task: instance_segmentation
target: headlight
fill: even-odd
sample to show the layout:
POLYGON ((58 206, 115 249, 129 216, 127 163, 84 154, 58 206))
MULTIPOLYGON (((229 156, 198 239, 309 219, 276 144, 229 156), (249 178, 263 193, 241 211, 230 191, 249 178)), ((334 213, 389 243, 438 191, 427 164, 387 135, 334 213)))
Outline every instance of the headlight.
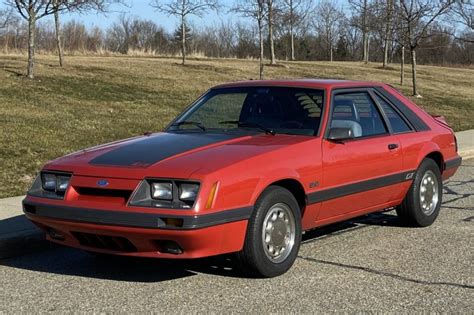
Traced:
POLYGON ((59 193, 63 193, 67 190, 71 176, 69 175, 50 173, 41 173, 42 187, 45 191, 47 191, 59 193))
POLYGON ((151 195, 153 199, 170 200, 174 199, 173 198, 173 186, 171 182, 153 182, 151 185, 151 195))
POLYGON ((198 198, 200 187, 200 183, 197 181, 192 181, 173 179, 147 178, 142 181, 134 192, 128 203, 130 206, 175 209, 191 209, 194 205, 198 198))
POLYGON ((41 174, 42 182, 42 186, 44 190, 49 191, 56 191, 57 182, 55 174, 47 173, 43 173, 41 174))
POLYGON ((70 176, 68 176, 58 175, 56 179, 56 191, 61 192, 65 192, 67 189, 69 184, 70 178, 70 176))
POLYGON ((199 184, 189 183, 181 183, 179 186, 179 199, 183 201, 195 201, 197 194, 199 190, 199 184))
POLYGON ((65 194, 69 186, 72 174, 58 171, 44 171, 39 174, 36 178, 31 187, 26 194, 37 197, 53 199, 64 199, 65 194))

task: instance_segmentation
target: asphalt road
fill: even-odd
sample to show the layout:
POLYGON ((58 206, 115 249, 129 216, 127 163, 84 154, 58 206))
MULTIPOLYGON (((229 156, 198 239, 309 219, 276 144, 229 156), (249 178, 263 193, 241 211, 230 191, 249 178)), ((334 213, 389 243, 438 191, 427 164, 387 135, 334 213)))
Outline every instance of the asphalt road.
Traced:
POLYGON ((189 262, 125 259, 100 260, 78 250, 66 248, 56 248, 12 259, 0 261, 0 313, 49 311, 58 312, 165 312, 207 311, 268 312, 390 311, 394 312, 429 311, 473 313, 474 306, 474 159, 464 163, 455 177, 445 184, 444 205, 436 223, 429 228, 417 229, 400 227, 394 212, 375 214, 306 234, 298 259, 289 273, 275 279, 248 279, 237 273, 230 258, 222 257, 189 262))

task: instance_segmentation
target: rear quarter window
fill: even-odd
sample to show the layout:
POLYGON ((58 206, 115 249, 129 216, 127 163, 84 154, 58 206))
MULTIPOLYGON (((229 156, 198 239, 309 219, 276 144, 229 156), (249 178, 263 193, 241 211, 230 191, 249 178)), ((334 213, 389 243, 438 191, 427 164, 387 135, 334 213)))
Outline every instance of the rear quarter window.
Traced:
POLYGON ((394 133, 402 133, 412 131, 410 127, 402 117, 389 103, 379 96, 375 94, 375 97, 377 101, 381 106, 385 114, 388 119, 394 133))

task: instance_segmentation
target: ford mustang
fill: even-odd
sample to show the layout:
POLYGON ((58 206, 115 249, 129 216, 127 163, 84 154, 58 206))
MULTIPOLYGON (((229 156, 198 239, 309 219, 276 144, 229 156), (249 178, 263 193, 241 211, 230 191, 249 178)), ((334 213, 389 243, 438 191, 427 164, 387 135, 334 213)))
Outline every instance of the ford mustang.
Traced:
POLYGON ((235 253, 244 270, 261 277, 274 277, 286 272, 295 261, 304 231, 373 212, 395 208, 401 224, 417 227, 429 226, 434 222, 440 211, 443 181, 453 175, 461 163, 454 133, 442 117, 429 115, 389 85, 379 83, 329 80, 291 80, 287 81, 253 81, 230 83, 211 88, 166 127, 163 132, 151 133, 79 151, 46 163, 22 202, 27 217, 45 231, 51 241, 91 252, 127 256, 185 259, 235 253))

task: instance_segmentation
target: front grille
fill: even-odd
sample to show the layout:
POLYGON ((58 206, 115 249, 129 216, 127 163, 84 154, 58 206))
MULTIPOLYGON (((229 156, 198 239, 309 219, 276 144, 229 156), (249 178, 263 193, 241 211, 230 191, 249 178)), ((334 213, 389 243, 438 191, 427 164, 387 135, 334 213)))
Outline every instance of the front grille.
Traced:
POLYGON ((79 242, 82 246, 119 252, 136 252, 137 248, 127 239, 123 237, 111 236, 102 235, 80 232, 70 232, 79 242))
POLYGON ((110 204, 118 204, 122 205, 127 203, 130 197, 133 192, 132 190, 110 189, 97 188, 87 187, 74 187, 77 193, 77 200, 83 201, 94 202, 106 202, 110 204))
POLYGON ((92 188, 88 187, 76 187, 76 191, 77 191, 79 195, 88 196, 109 197, 118 197, 123 198, 128 200, 133 191, 129 190, 109 189, 92 188))

